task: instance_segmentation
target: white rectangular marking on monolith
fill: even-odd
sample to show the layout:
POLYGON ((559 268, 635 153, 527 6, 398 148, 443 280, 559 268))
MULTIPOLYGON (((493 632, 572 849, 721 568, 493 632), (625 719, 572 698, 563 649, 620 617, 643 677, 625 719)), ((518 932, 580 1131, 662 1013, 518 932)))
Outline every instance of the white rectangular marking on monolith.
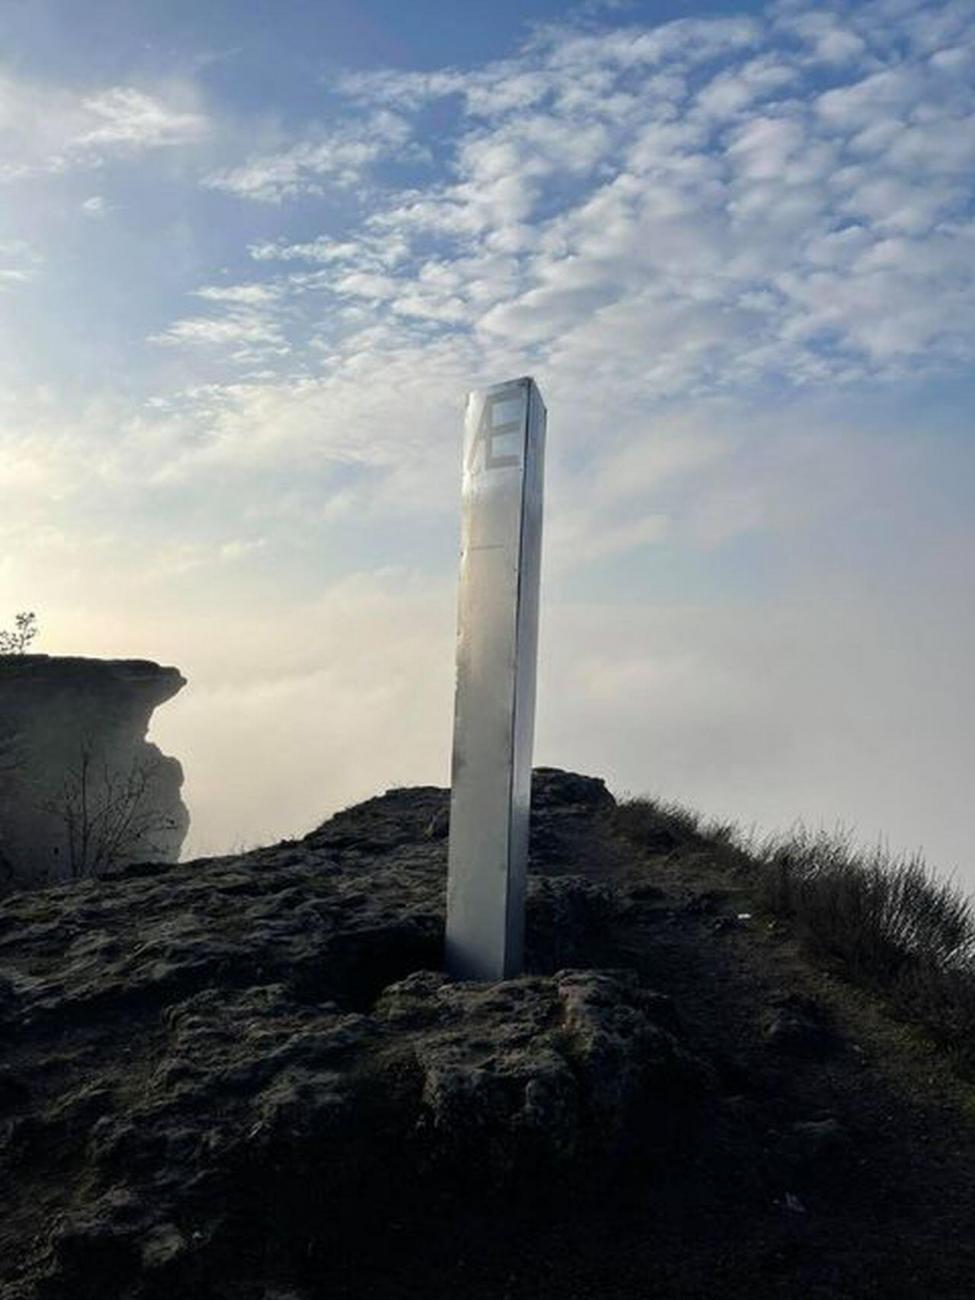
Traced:
POLYGON ((469 394, 465 421, 456 688, 448 872, 446 967, 456 978, 494 980, 518 975, 522 969, 538 626, 546 410, 533 379, 521 378, 469 394))

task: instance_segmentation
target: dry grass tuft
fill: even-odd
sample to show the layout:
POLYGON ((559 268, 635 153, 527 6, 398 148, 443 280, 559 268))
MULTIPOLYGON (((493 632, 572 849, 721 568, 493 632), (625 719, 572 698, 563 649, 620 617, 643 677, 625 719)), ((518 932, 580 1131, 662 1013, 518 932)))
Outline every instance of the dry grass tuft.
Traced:
POLYGON ((650 852, 668 852, 679 847, 701 842, 701 818, 698 813, 675 802, 654 798, 644 797, 621 800, 613 811, 614 828, 634 843, 650 852))
POLYGON ((848 830, 812 832, 803 827, 761 841, 726 822, 705 823, 698 813, 673 802, 648 798, 623 800, 613 814, 618 831, 650 853, 678 853, 686 849, 707 850, 718 866, 748 880, 758 909, 786 922, 811 957, 827 962, 853 982, 882 995, 899 1015, 920 1027, 943 1048, 965 1074, 975 1074, 975 899, 950 881, 933 874, 920 854, 898 856, 882 844, 871 850, 857 847, 848 830))
POLYGON ((855 848, 850 831, 811 833, 801 827, 787 836, 771 839, 754 851, 757 903, 763 910, 788 921, 808 952, 839 965, 847 977, 884 995, 900 1014, 920 1025, 968 1071, 975 1070, 975 899, 929 870, 920 854, 898 856, 882 845, 870 851, 855 848))

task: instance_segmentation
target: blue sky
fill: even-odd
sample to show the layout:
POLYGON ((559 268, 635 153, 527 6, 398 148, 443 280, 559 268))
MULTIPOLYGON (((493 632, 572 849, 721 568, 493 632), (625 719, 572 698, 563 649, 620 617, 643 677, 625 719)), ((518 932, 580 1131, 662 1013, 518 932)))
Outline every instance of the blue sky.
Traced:
POLYGON ((975 10, 971 3, 875 0, 854 4, 250 4, 8 3, 0 16, 0 617, 36 608, 48 652, 145 656, 180 665, 191 684, 154 722, 153 735, 184 762, 193 823, 188 853, 300 833, 337 806, 389 784, 447 780, 457 546, 460 415, 468 387, 531 371, 544 391, 550 420, 538 760, 602 772, 617 790, 653 790, 764 827, 840 819, 975 876, 967 855, 967 776, 975 756, 971 695, 973 502, 975 10))

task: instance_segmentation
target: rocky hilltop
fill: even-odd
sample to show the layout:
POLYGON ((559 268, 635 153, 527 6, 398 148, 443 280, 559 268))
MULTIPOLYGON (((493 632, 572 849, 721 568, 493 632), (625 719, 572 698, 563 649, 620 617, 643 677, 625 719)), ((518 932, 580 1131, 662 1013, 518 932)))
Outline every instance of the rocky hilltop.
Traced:
POLYGON ((547 769, 535 772, 525 976, 492 984, 452 983, 441 972, 449 795, 435 788, 398 789, 337 815, 303 838, 229 857, 119 867, 110 877, 17 894, 0 906, 0 1297, 7 1300, 305 1300, 404 1297, 530 1300, 671 1296, 968 1297, 975 1259, 970 1229, 975 1143, 969 1099, 869 1001, 802 963, 789 938, 755 919, 726 847, 662 817, 633 841, 601 780, 547 769))
POLYGON ((148 857, 176 862, 190 821, 180 795, 184 775, 179 762, 145 740, 152 713, 187 683, 178 670, 148 661, 20 654, 0 656, 0 889, 28 887, 97 872, 106 864, 148 857))

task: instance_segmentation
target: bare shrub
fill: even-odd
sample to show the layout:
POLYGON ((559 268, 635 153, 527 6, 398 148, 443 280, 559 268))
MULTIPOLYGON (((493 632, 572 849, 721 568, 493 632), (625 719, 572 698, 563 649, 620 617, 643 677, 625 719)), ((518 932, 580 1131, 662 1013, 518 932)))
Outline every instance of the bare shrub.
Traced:
POLYGON ((159 836, 175 827, 175 819, 159 811, 154 802, 154 782, 159 763, 135 759, 126 772, 114 771, 104 758, 97 762, 91 743, 85 742, 80 747, 79 764, 65 775, 59 795, 41 802, 41 808, 64 826, 68 876, 75 879, 97 876, 125 863, 140 859, 148 861, 164 852, 159 836))

